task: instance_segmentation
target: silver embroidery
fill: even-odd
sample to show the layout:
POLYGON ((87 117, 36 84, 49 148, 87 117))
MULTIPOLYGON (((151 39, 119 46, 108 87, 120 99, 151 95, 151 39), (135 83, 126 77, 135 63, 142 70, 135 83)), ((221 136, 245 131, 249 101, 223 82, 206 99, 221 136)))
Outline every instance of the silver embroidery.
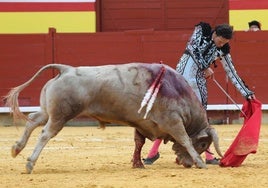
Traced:
POLYGON ((186 52, 182 56, 179 61, 176 68, 177 72, 184 76, 184 77, 193 89, 205 109, 207 108, 207 100, 208 96, 207 89, 206 80, 204 77, 204 70, 208 68, 212 64, 214 60, 220 58, 224 69, 234 85, 241 94, 245 97, 254 93, 248 89, 247 89, 240 77, 238 76, 234 67, 232 61, 230 54, 225 55, 227 56, 221 56, 224 54, 220 51, 218 51, 216 46, 212 40, 209 40, 205 37, 203 35, 201 26, 199 24, 195 29, 186 47, 186 52))

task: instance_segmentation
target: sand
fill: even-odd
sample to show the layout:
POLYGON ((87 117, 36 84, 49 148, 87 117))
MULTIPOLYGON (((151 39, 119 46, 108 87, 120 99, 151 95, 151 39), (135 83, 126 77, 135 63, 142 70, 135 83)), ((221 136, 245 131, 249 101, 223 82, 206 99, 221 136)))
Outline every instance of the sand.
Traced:
MULTIPOLYGON (((129 187, 149 188, 154 187, 212 187, 223 188, 231 187, 235 188, 240 187, 268 187, 268 125, 262 125, 258 150, 256 154, 250 154, 240 167, 232 168, 231 167, 223 168, 216 165, 208 165, 206 169, 198 169, 194 167, 187 169, 174 163, 175 155, 171 148, 173 143, 163 144, 160 148, 160 158, 152 165, 147 165, 145 169, 132 169, 132 165, 131 160, 134 147, 134 143, 133 139, 134 129, 130 127, 123 127, 119 126, 111 127, 107 127, 104 131, 95 127, 65 127, 55 138, 51 139, 42 152, 36 164, 32 174, 25 174, 25 166, 27 158, 32 152, 42 127, 36 129, 33 133, 26 147, 16 158, 12 158, 10 152, 11 147, 20 137, 23 131, 24 127, 20 125, 17 129, 15 126, 5 127, 0 125, 0 149, 1 154, 0 161, 0 187, 25 187, 29 188, 34 187, 65 188, 82 187, 102 187, 106 188, 129 187)), ((240 129, 242 125, 215 125, 219 135, 221 149, 223 153, 227 150, 236 135, 240 129)), ((152 143, 148 139, 142 151, 142 156, 145 157, 152 143)))

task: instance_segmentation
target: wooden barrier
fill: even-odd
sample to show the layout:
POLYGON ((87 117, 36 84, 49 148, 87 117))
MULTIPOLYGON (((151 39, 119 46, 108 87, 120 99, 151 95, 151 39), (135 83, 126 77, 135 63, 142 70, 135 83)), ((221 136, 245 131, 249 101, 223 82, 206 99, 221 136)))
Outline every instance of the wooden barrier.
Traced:
MULTIPOLYGON (((120 32, 86 33, 57 33, 54 29, 50 29, 49 34, 0 34, 0 60, 1 64, 0 75, 0 96, 6 95, 10 88, 19 85, 27 80, 42 66, 49 63, 62 63, 75 66, 88 65, 118 64, 132 62, 145 62, 149 63, 162 61, 175 69, 177 62, 185 48, 186 43, 192 31, 187 30, 173 31, 164 31, 144 30, 120 32)), ((239 75, 243 78, 250 88, 256 92, 257 98, 267 105, 268 101, 264 81, 267 80, 266 50, 268 47, 268 31, 262 31, 260 32, 235 32, 234 38, 231 43, 231 49, 232 57, 239 75)), ((22 92, 19 98, 21 106, 35 106, 39 105, 39 93, 45 82, 54 76, 56 72, 48 70, 29 87, 22 92)), ((219 61, 218 66, 215 70, 215 75, 217 80, 234 99, 237 103, 241 104, 244 100, 229 81, 226 81, 225 73, 219 61)), ((209 104, 232 104, 222 91, 211 81, 208 82, 209 96, 209 104)), ((4 101, 1 101, 0 106, 4 106, 4 101)))

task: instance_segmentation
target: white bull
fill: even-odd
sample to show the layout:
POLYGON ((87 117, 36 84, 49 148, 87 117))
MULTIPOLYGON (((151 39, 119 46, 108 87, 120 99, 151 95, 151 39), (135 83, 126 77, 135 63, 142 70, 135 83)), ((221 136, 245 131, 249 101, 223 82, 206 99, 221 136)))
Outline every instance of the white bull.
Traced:
POLYGON ((26 168, 27 173, 31 173, 36 162, 42 150, 50 139, 57 135, 67 121, 80 115, 88 116, 94 118, 100 122, 101 126, 105 126, 105 123, 111 122, 130 126, 135 128, 135 148, 133 156, 133 168, 143 168, 144 166, 141 160, 141 150, 145 142, 145 138, 152 140, 159 138, 163 139, 166 144, 169 141, 174 142, 173 149, 181 163, 186 167, 190 167, 194 164, 199 168, 206 168, 205 164, 200 156, 210 145, 213 141, 217 152, 222 157, 218 143, 218 138, 216 132, 208 123, 206 113, 191 88, 181 75, 171 68, 165 65, 159 64, 130 63, 129 64, 98 66, 86 67, 88 66, 75 67, 59 64, 50 64, 43 67, 29 80, 23 84, 12 89, 6 97, 7 105, 11 107, 14 117, 23 117, 27 118, 26 126, 23 134, 21 138, 12 148, 12 156, 15 157, 23 150, 33 130, 38 126, 43 124, 45 125, 35 148, 32 154, 27 160, 26 168), (31 83, 46 69, 55 69, 59 70, 59 75, 47 82, 41 91, 40 102, 40 111, 31 114, 27 117, 22 114, 19 109, 18 100, 19 93, 31 83), (145 105, 152 106, 145 112, 145 105), (149 104, 148 100, 152 98, 156 99, 149 104), (146 92, 154 95, 145 96, 146 92))

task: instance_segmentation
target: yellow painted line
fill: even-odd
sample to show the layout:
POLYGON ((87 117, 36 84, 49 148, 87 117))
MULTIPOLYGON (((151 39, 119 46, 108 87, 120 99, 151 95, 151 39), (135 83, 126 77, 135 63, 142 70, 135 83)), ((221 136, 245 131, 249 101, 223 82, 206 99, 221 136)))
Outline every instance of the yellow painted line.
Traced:
POLYGON ((11 33, 9 34, 17 33, 15 34, 22 33, 48 33, 48 27, 52 27, 56 28, 57 32, 96 32, 96 15, 94 11, 88 12, 77 12, 0 12, 0 22, 2 26, 0 28, 0 33, 11 33))
POLYGON ((244 31, 248 29, 248 22, 252 21, 253 20, 257 20, 262 23, 261 24, 262 30, 268 30, 268 24, 267 20, 268 16, 268 9, 265 9, 261 10, 230 10, 229 13, 229 21, 230 25, 234 26, 234 30, 237 31, 244 31))

